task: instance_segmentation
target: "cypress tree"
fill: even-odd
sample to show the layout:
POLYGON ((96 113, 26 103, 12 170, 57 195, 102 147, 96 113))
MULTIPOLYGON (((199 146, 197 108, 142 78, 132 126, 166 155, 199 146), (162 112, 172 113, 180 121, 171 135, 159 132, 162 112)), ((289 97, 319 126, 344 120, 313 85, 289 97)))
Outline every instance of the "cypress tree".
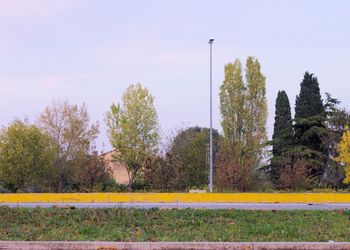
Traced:
POLYGON ((304 73, 304 78, 300 85, 300 93, 296 98, 295 115, 295 119, 309 118, 315 116, 317 116, 324 113, 324 109, 323 102, 321 98, 319 84, 318 79, 308 72, 304 73))
POLYGON ((325 112, 323 102, 321 98, 318 80, 313 74, 306 72, 303 80, 300 85, 300 94, 296 97, 295 112, 295 137, 296 151, 299 157, 302 157, 307 163, 308 172, 310 176, 319 181, 320 181, 325 169, 326 163, 328 160, 328 153, 323 141, 324 137, 327 132, 325 125, 325 112))
POLYGON ((291 109, 289 100, 287 95, 285 91, 279 91, 277 97, 275 107, 275 114, 274 131, 272 139, 272 152, 273 156, 271 160, 271 170, 270 174, 273 181, 276 183, 279 178, 279 167, 285 165, 287 160, 285 156, 293 147, 293 136, 294 136, 292 120, 291 115, 291 109))

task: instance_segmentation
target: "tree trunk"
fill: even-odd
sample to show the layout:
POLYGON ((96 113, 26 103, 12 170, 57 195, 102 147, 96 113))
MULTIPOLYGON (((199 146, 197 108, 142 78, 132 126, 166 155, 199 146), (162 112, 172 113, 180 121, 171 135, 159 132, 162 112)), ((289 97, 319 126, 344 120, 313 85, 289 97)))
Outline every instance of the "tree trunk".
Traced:
POLYGON ((58 188, 58 192, 61 193, 63 192, 63 174, 61 174, 60 177, 58 188))
POLYGON ((132 191, 132 187, 134 180, 134 175, 131 171, 131 173, 129 173, 129 178, 128 191, 131 192, 132 191))

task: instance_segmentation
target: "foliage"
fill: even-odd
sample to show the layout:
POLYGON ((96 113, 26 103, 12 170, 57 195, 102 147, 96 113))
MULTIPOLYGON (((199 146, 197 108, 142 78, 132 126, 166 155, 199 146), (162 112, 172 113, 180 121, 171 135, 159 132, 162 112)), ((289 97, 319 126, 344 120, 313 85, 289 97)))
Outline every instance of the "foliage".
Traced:
POLYGON ((115 160, 119 161, 127 166, 127 170, 129 175, 129 189, 131 190, 132 185, 139 175, 140 174, 142 165, 147 156, 156 155, 159 138, 159 130, 158 117, 153 103, 155 98, 148 92, 147 88, 143 88, 139 83, 128 87, 123 95, 121 104, 113 104, 109 112, 107 112, 105 119, 108 130, 109 141, 118 153, 114 155, 115 160))
POLYGON ((344 163, 345 173, 345 177, 344 182, 345 184, 349 184, 350 182, 350 131, 348 130, 344 132, 341 140, 338 147, 339 152, 339 156, 336 159, 337 161, 342 163, 343 165, 344 163))
POLYGON ((285 91, 279 91, 276 101, 275 108, 275 115, 274 130, 272 138, 272 152, 273 156, 271 160, 271 168, 270 175, 275 184, 279 178, 279 168, 287 162, 284 156, 286 153, 291 151, 293 147, 293 138, 294 136, 290 105, 288 97, 285 91))
POLYGON ((227 190, 241 191, 245 191, 252 190, 254 183, 254 166, 250 165, 246 166, 238 162, 239 156, 237 156, 237 152, 228 140, 221 140, 220 144, 216 159, 216 174, 215 183, 217 187, 220 191, 227 190))
POLYGON ((0 183, 0 193, 12 193, 11 190, 7 189, 8 188, 3 187, 2 183, 0 183))
POLYGON ((320 183, 324 174, 328 160, 328 151, 323 142, 327 132, 325 125, 325 112, 322 99, 321 98, 319 84, 317 78, 307 72, 306 72, 303 80, 300 85, 300 92, 296 99, 295 110, 295 140, 296 150, 299 154, 306 161, 309 168, 308 172, 311 178, 316 178, 318 183, 320 183))
POLYGON ((303 118, 307 118, 315 116, 324 113, 324 109, 323 102, 321 98, 319 85, 317 77, 316 77, 308 72, 305 72, 303 80, 300 85, 300 94, 296 97, 295 114, 295 119, 303 118))
MULTIPOLYGON (((209 128, 191 127, 179 131, 167 147, 167 151, 164 156, 153 156, 147 158, 143 165, 143 177, 151 189, 165 191, 184 190, 195 187, 199 189, 208 184, 208 173, 209 167, 208 163, 209 145, 209 128)), ((213 152, 215 157, 217 150, 217 146, 219 139, 219 133, 214 129, 213 132, 213 152)))
POLYGON ((296 190, 297 189, 301 190, 308 189, 309 189, 311 185, 311 181, 309 177, 308 176, 308 170, 307 165, 304 159, 300 158, 301 159, 296 159, 294 163, 290 158, 294 156, 292 155, 287 155, 283 157, 286 159, 286 163, 282 165, 279 169, 279 173, 278 186, 279 188, 296 190))
POLYGON ((0 240, 52 241, 113 241, 142 242, 148 241, 175 242, 209 241, 228 242, 272 242, 285 241, 316 242, 333 240, 339 242, 350 240, 349 228, 350 224, 348 211, 286 211, 239 210, 229 209, 214 210, 208 209, 133 209, 111 208, 92 209, 50 208, 37 208, 33 209, 0 207, 0 240))
MULTIPOLYGON (((187 188, 207 186, 209 178, 209 134, 210 130, 207 128, 195 127, 191 127, 181 131, 175 136, 168 152, 174 167, 176 167, 174 176, 177 189, 183 190, 187 188)), ((214 129, 213 132, 213 156, 215 157, 217 150, 217 146, 219 139, 219 133, 214 129)))
POLYGON ((241 63, 238 59, 233 63, 228 63, 225 67, 225 78, 222 85, 220 87, 220 107, 222 118, 221 123, 225 137, 230 139, 233 142, 238 144, 243 142, 243 135, 245 118, 244 115, 244 107, 245 98, 246 94, 245 87, 243 80, 241 63))
POLYGON ((325 107, 327 135, 324 139, 324 144, 327 146, 329 154, 329 158, 327 167, 325 175, 325 183, 337 189, 343 187, 343 181, 345 177, 344 166, 339 162, 335 160, 339 155, 338 146, 341 140, 343 134, 346 130, 346 126, 350 126, 350 113, 346 110, 339 107, 340 101, 334 98, 332 98, 330 94, 326 93, 326 98, 324 106, 325 107))
POLYGON ((266 84, 266 80, 265 76, 261 72, 261 68, 260 64, 258 60, 252 57, 248 57, 246 64, 246 74, 247 90, 245 110, 246 118, 246 125, 244 133, 247 136, 246 141, 247 148, 245 149, 245 153, 250 155, 254 159, 257 164, 261 158, 261 154, 263 153, 263 148, 266 144, 267 140, 266 127, 267 115, 266 84))
POLYGON ((78 191, 87 191, 91 192, 96 191, 100 191, 104 190, 107 184, 109 184, 112 178, 112 172, 106 163, 102 158, 98 156, 96 151, 89 155, 84 156, 86 157, 81 157, 74 162, 78 165, 74 168, 76 169, 75 176, 75 185, 78 191))
POLYGON ((6 128, 3 128, 0 133, 0 180, 2 180, 7 188, 14 192, 19 191, 30 191, 34 192, 41 191, 46 191, 50 185, 50 181, 49 177, 52 171, 52 166, 54 159, 54 152, 50 138, 34 125, 29 125, 21 121, 15 121, 6 128))
MULTIPOLYGON (((222 125, 225 138, 230 141, 229 144, 235 154, 235 164, 241 168, 247 168, 244 172, 248 173, 249 171, 253 172, 261 162, 263 155, 263 151, 267 140, 266 129, 267 111, 266 88, 266 81, 265 77, 261 72, 261 66, 257 59, 248 56, 246 63, 245 74, 245 81, 243 80, 241 63, 238 59, 232 64, 230 63, 225 66, 225 76, 224 81, 220 89, 220 107, 222 118, 221 126, 222 125)), ((223 164, 221 167, 228 166, 231 164, 223 164)), ((248 177, 254 174, 249 172, 248 177)))
POLYGON ((97 136, 98 132, 98 123, 90 124, 90 120, 86 105, 84 103, 82 106, 72 105, 67 101, 58 101, 60 102, 55 102, 50 106, 46 107, 39 117, 39 126, 52 138, 56 151, 55 168, 52 175, 55 180, 54 183, 54 189, 59 192, 71 189, 72 185, 74 182, 73 176, 75 171, 74 166, 78 166, 75 162, 89 154, 93 141, 97 136))
POLYGON ((177 171, 180 167, 179 166, 179 162, 174 159, 169 153, 166 153, 164 157, 158 156, 154 157, 150 156, 145 161, 142 168, 144 177, 146 183, 150 188, 151 190, 166 191, 173 191, 179 188, 179 181, 176 177, 178 176, 177 171))

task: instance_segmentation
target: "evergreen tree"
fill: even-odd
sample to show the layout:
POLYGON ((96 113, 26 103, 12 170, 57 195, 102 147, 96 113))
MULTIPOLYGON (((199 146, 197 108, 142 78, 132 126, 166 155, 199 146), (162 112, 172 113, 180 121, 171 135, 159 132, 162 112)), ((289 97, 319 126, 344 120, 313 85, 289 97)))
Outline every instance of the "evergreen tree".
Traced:
POLYGON ((319 115, 324 113, 324 109, 323 102, 321 98, 319 85, 317 77, 314 77, 314 75, 309 73, 310 72, 305 72, 303 80, 300 85, 300 93, 296 98, 295 115, 295 119, 308 118, 319 115))
POLYGON ((321 98, 319 84, 317 78, 313 76, 313 74, 306 72, 303 80, 300 85, 301 87, 299 95, 296 97, 295 114, 295 135, 296 151, 299 157, 303 158, 307 164, 309 176, 320 182, 323 175, 328 157, 327 147, 324 145, 323 140, 327 132, 325 125, 325 113, 322 99, 321 98))
POLYGON ((291 109, 289 100, 287 95, 285 91, 279 91, 276 101, 275 108, 275 114, 274 131, 272 139, 272 152, 273 156, 271 160, 271 170, 270 174, 272 179, 275 183, 279 178, 279 167, 287 163, 285 157, 288 152, 290 152, 293 146, 293 136, 294 136, 292 120, 291 115, 291 109))
POLYGON ((343 181, 345 177, 344 167, 343 163, 336 160, 339 156, 338 147, 344 133, 350 125, 350 113, 345 109, 339 107, 340 102, 338 99, 334 98, 328 93, 326 93, 326 99, 324 104, 326 117, 327 136, 324 141, 327 146, 329 155, 329 160, 327 164, 327 168, 325 174, 325 182, 329 185, 336 189, 344 187, 343 181))

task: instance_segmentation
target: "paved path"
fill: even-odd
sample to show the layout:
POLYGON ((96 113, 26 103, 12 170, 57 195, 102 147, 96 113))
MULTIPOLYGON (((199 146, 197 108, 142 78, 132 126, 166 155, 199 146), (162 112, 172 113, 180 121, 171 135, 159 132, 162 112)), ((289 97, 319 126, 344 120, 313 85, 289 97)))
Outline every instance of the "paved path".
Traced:
POLYGON ((301 242, 273 242, 269 243, 251 242, 242 243, 232 242, 53 242, 44 242, 6 241, 0 241, 0 249, 20 249, 25 250, 34 249, 38 250, 51 249, 65 249, 69 250, 78 249, 90 250, 97 249, 101 250, 104 249, 109 249, 152 250, 164 250, 168 249, 175 250, 173 249, 182 250, 215 250, 219 249, 234 250, 267 250, 265 249, 276 250, 296 249, 305 250, 327 250, 331 249, 335 250, 350 249, 350 243, 337 243, 301 242))
POLYGON ((129 208, 135 208, 148 209, 152 208, 169 209, 175 208, 182 209, 188 208, 201 209, 231 209, 254 210, 331 210, 350 209, 350 203, 342 204, 337 203, 331 204, 316 204, 286 203, 0 203, 0 206, 19 207, 28 207, 26 208, 42 207, 46 208, 55 206, 60 207, 65 207, 69 206, 79 208, 108 208, 112 207, 129 208))

